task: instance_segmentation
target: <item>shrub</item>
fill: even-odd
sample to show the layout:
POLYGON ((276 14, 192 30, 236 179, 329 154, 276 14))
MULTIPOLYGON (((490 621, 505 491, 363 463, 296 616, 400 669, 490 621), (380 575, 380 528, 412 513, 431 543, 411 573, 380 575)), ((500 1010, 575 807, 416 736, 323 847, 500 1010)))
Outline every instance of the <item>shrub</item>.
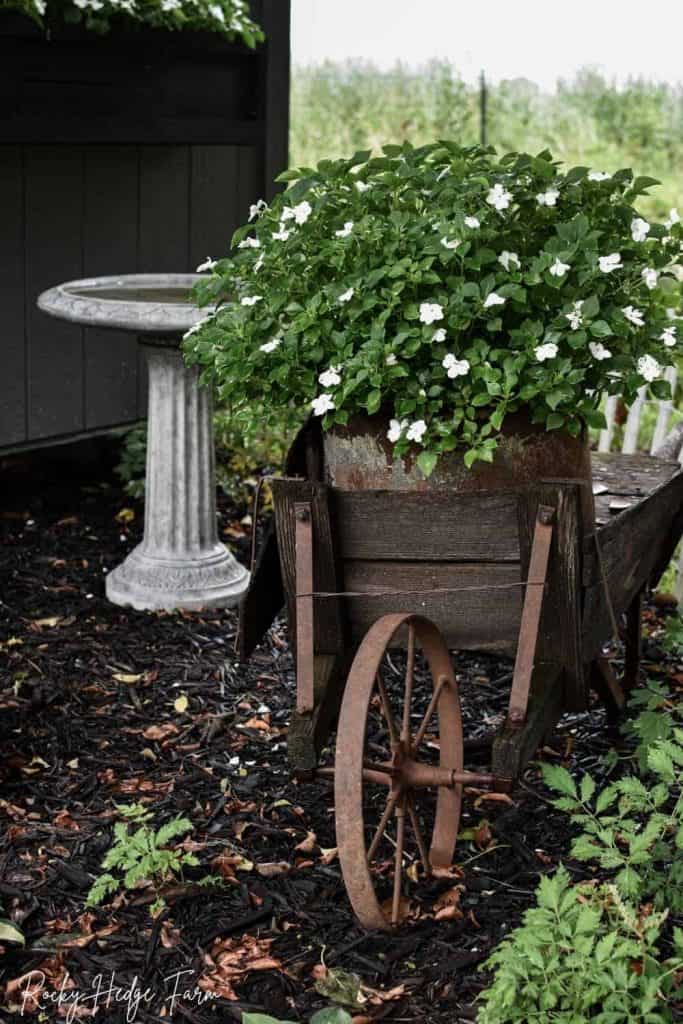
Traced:
POLYGON ((52 26, 60 23, 81 24, 87 29, 99 34, 104 34, 114 27, 131 22, 168 30, 201 30, 219 33, 231 39, 240 38, 251 48, 264 38, 262 31, 248 16, 247 0, 0 0, 0 10, 19 10, 42 26, 52 26))
POLYGON ((660 378, 675 349, 678 327, 666 310, 678 305, 679 286, 670 271, 683 237, 675 212, 669 225, 646 223, 632 205, 655 181, 624 170, 602 177, 581 166, 562 173, 549 154, 496 156, 493 150, 441 142, 422 147, 386 146, 380 158, 361 151, 351 158, 286 172, 291 187, 269 206, 255 204, 250 223, 235 233, 233 255, 214 264, 212 276, 199 288, 199 301, 220 303, 220 309, 186 335, 185 354, 200 363, 230 409, 247 410, 254 403, 313 410, 326 428, 346 423, 351 415, 386 410, 393 419, 388 436, 399 457, 416 445, 422 470, 428 475, 441 453, 463 448, 466 464, 491 459, 505 415, 527 405, 535 422, 573 433, 604 422, 598 407, 603 393, 623 393, 628 400, 646 380, 657 397, 667 397, 670 386, 660 378))

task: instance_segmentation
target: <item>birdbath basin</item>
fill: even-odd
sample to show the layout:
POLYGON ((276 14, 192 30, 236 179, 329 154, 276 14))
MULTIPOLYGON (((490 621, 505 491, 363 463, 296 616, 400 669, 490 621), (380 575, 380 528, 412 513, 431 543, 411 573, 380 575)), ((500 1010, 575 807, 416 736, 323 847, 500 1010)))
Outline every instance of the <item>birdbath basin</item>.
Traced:
POLYGON ((218 539, 216 517, 214 446, 211 390, 200 386, 198 368, 185 366, 180 348, 181 337, 206 315, 192 302, 191 291, 200 276, 187 274, 139 274, 68 281, 39 295, 38 307, 50 315, 84 325, 134 331, 146 355, 149 372, 145 521, 143 540, 106 578, 106 594, 112 602, 140 609, 194 609, 211 606, 227 607, 236 603, 247 588, 249 574, 218 539))

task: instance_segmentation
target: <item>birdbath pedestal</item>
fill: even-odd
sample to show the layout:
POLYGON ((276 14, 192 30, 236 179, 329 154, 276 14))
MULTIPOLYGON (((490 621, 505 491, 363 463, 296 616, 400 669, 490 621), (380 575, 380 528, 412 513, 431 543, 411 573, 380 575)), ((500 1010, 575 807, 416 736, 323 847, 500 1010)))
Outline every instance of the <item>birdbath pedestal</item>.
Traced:
POLYGON ((54 316, 84 325, 128 330, 136 334, 148 360, 149 383, 145 519, 143 540, 119 566, 108 573, 106 581, 106 596, 114 603, 141 609, 194 609, 211 606, 227 607, 236 603, 247 588, 248 573, 218 539, 216 517, 214 448, 211 390, 198 385, 198 368, 185 366, 180 348, 183 334, 204 316, 192 302, 190 293, 198 275, 165 274, 94 278, 64 283, 41 294, 37 303, 42 310, 54 316))

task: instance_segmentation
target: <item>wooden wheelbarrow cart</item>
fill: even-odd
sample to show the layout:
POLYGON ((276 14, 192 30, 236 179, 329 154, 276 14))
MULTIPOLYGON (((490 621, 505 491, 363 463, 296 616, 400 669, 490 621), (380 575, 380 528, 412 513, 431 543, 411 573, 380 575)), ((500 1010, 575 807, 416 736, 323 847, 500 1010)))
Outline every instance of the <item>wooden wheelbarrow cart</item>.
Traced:
POLYGON ((289 756, 294 771, 307 779, 316 774, 334 776, 337 845, 346 889, 358 919, 367 928, 385 928, 401 919, 402 895, 418 876, 452 864, 464 785, 508 792, 543 738, 565 711, 585 711, 591 686, 615 709, 636 681, 639 667, 642 594, 661 577, 683 532, 683 474, 678 463, 648 456, 607 454, 593 456, 596 526, 585 529, 579 482, 551 480, 512 491, 451 492, 344 491, 324 484, 321 448, 303 433, 291 451, 285 478, 271 480, 275 518, 264 541, 242 609, 239 653, 247 658, 281 608, 286 605, 297 670, 296 708, 289 728, 289 756), (516 657, 506 720, 493 741, 490 773, 465 772, 458 686, 449 650, 482 650, 516 657), (602 650, 617 631, 625 643, 624 671, 618 680, 602 650), (336 723, 335 768, 318 766, 319 755, 336 723), (432 678, 420 710, 414 704, 416 668, 432 678))

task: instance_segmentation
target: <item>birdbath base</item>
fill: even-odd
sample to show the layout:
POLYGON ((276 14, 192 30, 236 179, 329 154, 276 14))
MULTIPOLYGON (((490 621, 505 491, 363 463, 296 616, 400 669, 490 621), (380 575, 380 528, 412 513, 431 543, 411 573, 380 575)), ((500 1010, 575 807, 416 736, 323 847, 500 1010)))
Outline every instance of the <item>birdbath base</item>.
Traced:
POLYGON ((195 610, 208 607, 228 607, 240 600, 249 576, 225 547, 219 544, 215 554, 196 559, 182 558, 175 560, 163 560, 146 555, 141 543, 127 557, 122 564, 109 573, 106 580, 106 593, 109 600, 116 604, 132 607, 139 610, 169 610, 178 609, 195 610))
POLYGON ((112 602, 142 610, 197 609, 210 606, 227 607, 236 604, 248 586, 249 574, 218 539, 216 519, 214 445, 211 390, 200 386, 198 369, 185 366, 179 346, 183 334, 201 318, 201 311, 191 303, 190 294, 196 275, 134 275, 69 282, 42 294, 38 300, 41 310, 86 325, 128 329, 136 333, 147 357, 149 384, 145 517, 144 539, 106 579, 106 595, 112 602))

